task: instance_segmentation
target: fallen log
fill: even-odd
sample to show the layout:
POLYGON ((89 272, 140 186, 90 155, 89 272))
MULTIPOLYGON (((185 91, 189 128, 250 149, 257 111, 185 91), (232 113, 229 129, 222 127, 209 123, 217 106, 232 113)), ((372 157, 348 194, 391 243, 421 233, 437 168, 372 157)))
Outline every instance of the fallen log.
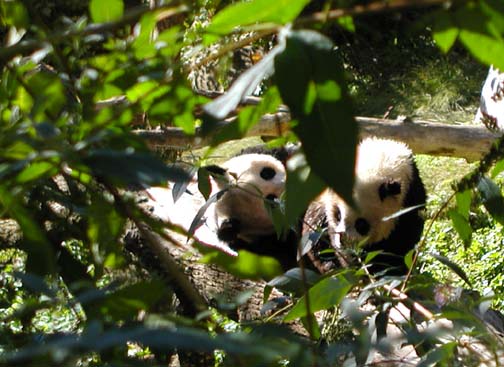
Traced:
MULTIPOLYGON (((365 117, 355 117, 359 126, 361 138, 374 136, 402 141, 409 145, 415 154, 425 154, 437 156, 443 156, 464 158, 468 161, 474 161, 480 159, 490 148, 493 143, 502 134, 492 132, 483 126, 445 124, 426 121, 404 121, 365 117)), ((144 138, 151 147, 178 149, 199 148, 210 144, 213 136, 218 134, 221 129, 234 122, 235 118, 231 118, 217 124, 212 135, 203 135, 201 129, 197 128, 194 135, 187 135, 178 127, 168 127, 161 130, 135 130, 135 133, 144 138)), ((284 135, 289 129, 290 114, 286 112, 279 112, 275 114, 267 114, 252 128, 247 132, 246 136, 261 136, 276 137, 284 135)))

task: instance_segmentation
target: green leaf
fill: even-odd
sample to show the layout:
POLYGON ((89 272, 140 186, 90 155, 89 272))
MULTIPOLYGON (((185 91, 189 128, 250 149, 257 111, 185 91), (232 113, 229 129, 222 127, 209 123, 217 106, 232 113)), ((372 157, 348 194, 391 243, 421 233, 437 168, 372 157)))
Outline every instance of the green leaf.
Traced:
POLYGON ((490 18, 486 15, 478 8, 467 6, 460 9, 456 14, 456 19, 460 29, 459 38, 461 42, 471 53, 479 61, 488 65, 492 64, 501 70, 504 70, 504 43, 501 36, 490 18))
POLYGON ((299 122, 293 129, 301 141, 306 158, 314 173, 322 179, 349 203, 353 203, 352 194, 357 138, 357 125, 353 117, 353 111, 344 80, 344 74, 342 63, 329 39, 315 32, 309 31, 298 31, 289 33, 285 51, 275 58, 275 80, 284 102, 289 106, 292 116, 299 122))
POLYGON ((486 177, 482 177, 479 182, 477 187, 482 199, 484 205, 487 210, 494 219, 501 224, 504 225, 504 199, 502 195, 501 191, 498 185, 490 179, 486 177))
POLYGON ((168 166, 152 154, 128 151, 119 151, 101 149, 90 151, 84 161, 92 170, 98 176, 106 177, 112 181, 119 184, 136 184, 143 183, 151 185, 158 184, 162 184, 166 181, 184 181, 188 179, 188 173, 179 167, 173 166, 168 166))
POLYGON ((277 24, 285 24, 290 22, 296 18, 310 0, 279 0, 275 1, 265 0, 251 0, 253 1, 235 3, 228 6, 221 11, 213 18, 212 22, 206 29, 208 33, 226 34, 230 32, 237 26, 244 26, 259 22, 269 22, 277 24))
POLYGON ((308 269, 304 269, 304 278, 302 272, 301 274, 302 269, 298 268, 294 268, 287 271, 287 272, 274 278, 268 282, 267 286, 276 288, 284 292, 293 293, 296 295, 302 295, 304 292, 306 287, 310 287, 318 281, 322 277, 317 273, 308 269), (305 285, 304 280, 307 280, 305 285))
MULTIPOLYGON (((310 308, 309 309, 311 313, 321 310, 330 308, 339 305, 343 299, 351 289, 353 285, 345 275, 341 274, 337 276, 325 278, 312 287, 308 292, 310 304, 310 308)), ((288 314, 285 316, 284 321, 288 322, 307 315, 308 311, 306 307, 306 296, 302 296, 288 314)))
POLYGON ((495 165, 491 172, 491 177, 494 178, 500 173, 503 171, 504 171, 504 159, 498 161, 495 165))
POLYGON ((125 219, 119 214, 114 206, 97 196, 95 196, 88 210, 88 226, 87 233, 92 246, 92 252, 96 265, 100 265, 98 273, 101 273, 102 265, 111 268, 116 268, 125 263, 122 254, 122 247, 120 244, 119 237, 122 232, 124 227, 125 219))
POLYGON ((469 218, 469 216, 472 198, 472 192, 471 190, 467 190, 463 192, 457 192, 456 197, 457 208, 457 212, 460 213, 467 221, 469 218))
POLYGON ((451 209, 448 213, 452 221, 453 226, 466 246, 470 245, 472 238, 472 229, 468 220, 461 214, 457 211, 451 209))
POLYGON ((469 279, 462 268, 458 265, 454 263, 447 258, 443 256, 431 253, 429 255, 448 267, 463 280, 471 287, 472 287, 472 285, 469 279))
POLYGON ((149 281, 143 281, 130 285, 124 287, 108 295, 100 302, 93 307, 98 312, 105 317, 117 320, 126 320, 134 318, 140 310, 147 310, 151 307, 165 295, 164 283, 160 280, 151 280, 149 281))
POLYGON ((0 22, 4 25, 13 26, 19 29, 24 28, 28 28, 29 24, 29 16, 27 11, 21 1, 3 1, 0 5, 0 10, 2 16, 0 22))
POLYGON ((53 163, 43 161, 39 162, 35 162, 28 166, 20 172, 16 179, 18 183, 25 183, 31 181, 36 180, 42 177, 50 177, 56 173, 56 169, 53 163))
POLYGON ((122 17, 124 10, 124 5, 122 0, 91 0, 89 4, 89 9, 92 21, 96 23, 111 22, 119 19, 122 17))
POLYGON ((298 153, 289 159, 287 163, 288 179, 286 183, 285 198, 285 214, 288 225, 294 225, 307 208, 309 203, 318 195, 321 193, 325 186, 323 182, 317 175, 313 173, 311 168, 307 164, 305 158, 302 154, 298 153))
POLYGON ((202 257, 201 262, 208 264, 216 264, 220 266, 228 272, 240 278, 245 279, 258 280, 263 279, 268 280, 283 273, 282 269, 278 261, 272 257, 256 255, 250 252, 241 249, 238 253, 238 257, 234 257, 217 250, 211 250, 202 257))
POLYGON ((433 37, 437 45, 443 53, 447 53, 451 48, 455 42, 459 33, 459 30, 453 22, 450 15, 446 13, 442 13, 435 19, 435 23, 433 29, 433 37))

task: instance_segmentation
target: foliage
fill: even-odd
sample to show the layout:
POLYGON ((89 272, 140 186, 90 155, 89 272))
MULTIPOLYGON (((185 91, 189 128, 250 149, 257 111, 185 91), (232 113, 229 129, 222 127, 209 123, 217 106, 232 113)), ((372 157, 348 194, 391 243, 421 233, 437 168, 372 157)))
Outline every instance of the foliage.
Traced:
MULTIPOLYGON (((155 240, 145 232, 145 223, 162 237, 164 228, 141 210, 130 189, 173 181, 183 189, 195 167, 188 170, 161 160, 133 130, 139 125, 138 116, 147 117, 149 124, 176 126, 189 136, 201 131, 212 136, 212 147, 222 141, 243 137, 264 113, 274 111, 283 100, 293 114, 290 139, 302 142, 305 154, 290 163, 286 197, 286 217, 291 224, 325 185, 334 188, 350 201, 357 134, 351 95, 360 95, 369 75, 355 73, 348 88, 347 75, 366 68, 346 61, 353 60, 344 48, 338 52, 330 39, 317 31, 329 24, 358 42, 364 19, 387 6, 345 1, 348 12, 309 13, 306 0, 284 1, 213 2, 164 4, 151 9, 140 2, 117 0, 89 1, 85 14, 75 10, 55 20, 39 14, 40 4, 11 0, 0 3, 3 45, 0 49, 0 206, 2 213, 2 231, 0 311, 0 365, 157 365, 166 362, 175 351, 192 351, 212 356, 215 350, 223 351, 225 365, 335 365, 352 354, 356 364, 369 363, 376 351, 389 351, 397 340, 386 334, 388 316, 396 302, 389 294, 404 281, 397 278, 370 279, 363 269, 341 269, 322 276, 295 269, 270 282, 266 294, 273 286, 291 295, 293 303, 283 321, 300 320, 311 338, 299 338, 288 329, 269 323, 240 324, 237 330, 227 330, 220 309, 210 311, 203 298, 191 293, 189 283, 172 258, 166 259, 170 281, 146 275, 124 249, 124 230, 132 222, 155 246, 155 240), (191 59, 191 51, 223 44, 225 49, 205 60, 226 59, 228 51, 236 49, 251 32, 264 38, 273 36, 277 46, 241 78, 232 91, 241 97, 274 72, 262 103, 242 109, 237 122, 216 135, 216 104, 203 106, 208 99, 196 93, 188 81, 188 73, 205 67, 204 61, 191 59), (349 338, 328 338, 314 313, 325 310, 348 327, 349 338), (188 308, 181 315, 171 306, 174 294, 188 308), (169 27, 157 32, 157 21, 165 17, 169 27), (140 350, 135 357, 129 356, 135 348, 140 350), (359 288, 358 298, 350 294, 359 288)), ((465 49, 475 60, 504 69, 504 9, 498 0, 464 1, 445 4, 441 1, 414 17, 415 25, 422 30, 421 44, 431 51, 434 44, 443 52, 465 49)), ((466 356, 453 352, 464 345, 469 334, 492 351, 501 346, 471 310, 487 306, 487 299, 454 297, 454 303, 439 302, 431 307, 439 314, 428 319, 429 327, 420 330, 412 321, 399 324, 401 344, 417 347, 421 365, 464 363, 466 356), (438 317, 448 319, 458 326, 448 333, 436 324, 438 317)), ((483 207, 493 219, 502 224, 504 200, 495 179, 504 164, 502 139, 483 161, 451 191, 450 224, 443 223, 451 242, 455 230, 476 255, 484 253, 487 259, 499 256, 500 237, 485 229, 474 229, 473 212, 483 207), (487 176, 493 162, 496 170, 487 176)), ((255 278, 277 274, 274 261, 246 254, 234 265, 221 254, 208 253, 204 260, 226 266, 239 276, 255 278)), ((484 285, 502 287, 501 267, 482 267, 473 273, 447 260, 441 260, 457 275, 470 279, 494 279, 484 285)), ((415 273, 404 285, 413 299, 416 292, 443 298, 433 279, 415 273)), ((230 112, 240 103, 230 93, 219 100, 230 112)))

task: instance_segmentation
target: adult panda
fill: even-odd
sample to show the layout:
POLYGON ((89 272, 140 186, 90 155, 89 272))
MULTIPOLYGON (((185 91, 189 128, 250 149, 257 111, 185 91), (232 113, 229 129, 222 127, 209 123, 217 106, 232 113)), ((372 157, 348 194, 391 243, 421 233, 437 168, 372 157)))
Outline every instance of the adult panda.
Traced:
POLYGON ((269 210, 277 204, 285 189, 286 171, 284 163, 275 157, 286 158, 286 153, 279 149, 269 151, 263 147, 255 147, 244 151, 219 165, 212 165, 204 167, 210 174, 209 178, 211 189, 209 202, 205 204, 205 200, 199 192, 197 177, 189 184, 186 191, 174 202, 171 189, 149 188, 148 193, 155 203, 154 215, 188 230, 194 227, 193 219, 198 216, 202 217, 194 230, 194 237, 202 244, 219 249, 231 255, 236 255, 238 250, 246 250, 261 255, 271 256, 277 259, 285 271, 296 266, 298 234, 295 230, 288 230, 280 236, 277 235, 269 210))
POLYGON ((354 207, 350 206, 334 191, 327 189, 309 206, 305 215, 302 234, 306 234, 318 227, 326 227, 329 241, 320 241, 307 253, 318 271, 324 272, 338 266, 346 266, 348 258, 344 254, 346 248, 365 242, 364 247, 366 253, 373 251, 383 251, 373 258, 368 269, 375 274, 387 270, 387 274, 404 274, 407 270, 403 257, 413 249, 420 239, 423 229, 424 221, 421 211, 426 202, 426 192, 410 149, 403 143, 387 139, 367 138, 360 143, 357 149, 357 153, 353 193, 354 207), (320 254, 328 244, 336 251, 336 258, 327 258, 320 254), (393 215, 406 208, 412 209, 394 217, 393 215))

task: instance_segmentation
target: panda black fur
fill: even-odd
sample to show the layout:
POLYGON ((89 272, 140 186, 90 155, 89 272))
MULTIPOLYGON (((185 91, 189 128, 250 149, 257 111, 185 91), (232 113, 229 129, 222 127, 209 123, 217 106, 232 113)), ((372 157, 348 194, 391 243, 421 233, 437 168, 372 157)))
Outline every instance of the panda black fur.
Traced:
POLYGON ((214 174, 212 180, 212 194, 223 192, 222 196, 217 200, 213 209, 213 220, 216 226, 217 237, 235 250, 244 249, 257 254, 271 256, 277 259, 285 270, 296 266, 297 236, 296 231, 289 231, 279 238, 275 230, 273 223, 266 205, 274 205, 285 190, 286 170, 284 164, 272 155, 263 153, 249 153, 245 152, 230 159, 219 166, 211 166, 206 168, 214 174))
MULTIPOLYGON (((404 261, 404 256, 413 249, 420 239, 423 229, 424 220, 421 214, 422 207, 426 201, 426 193, 410 149, 404 144, 393 140, 369 138, 362 141, 358 146, 353 194, 355 208, 350 207, 337 193, 328 189, 309 207, 305 216, 305 222, 326 225, 331 245, 337 251, 358 243, 368 238, 364 248, 366 252, 382 250, 382 253, 371 260, 370 271, 375 274, 387 268, 387 274, 403 274, 407 271, 404 261), (416 206, 420 206, 397 217, 384 221, 383 218, 388 217, 403 209, 416 206)), ((310 257, 320 271, 326 271, 339 264, 333 260, 325 263, 311 251, 310 257)), ((305 225, 303 232, 308 231, 305 225)))

